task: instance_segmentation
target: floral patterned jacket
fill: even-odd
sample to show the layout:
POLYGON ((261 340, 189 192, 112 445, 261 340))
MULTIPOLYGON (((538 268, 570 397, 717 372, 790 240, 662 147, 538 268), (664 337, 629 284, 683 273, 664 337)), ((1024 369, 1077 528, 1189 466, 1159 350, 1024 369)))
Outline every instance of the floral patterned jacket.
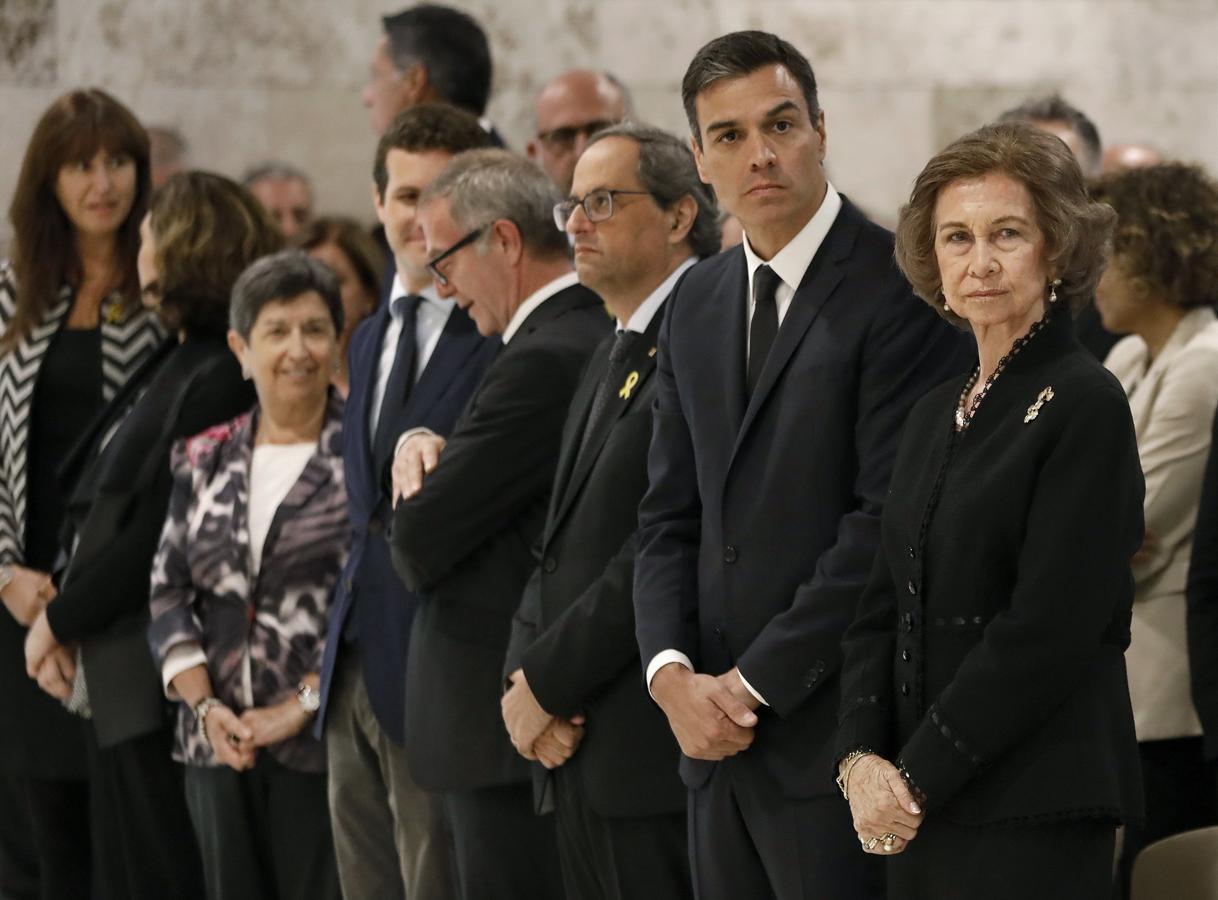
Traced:
MULTIPOLYGON (((204 650, 215 695, 240 715, 245 657, 248 652, 255 707, 274 705, 294 695, 304 675, 320 671, 330 598, 347 556, 349 533, 341 444, 342 401, 332 394, 317 449, 275 513, 264 546, 258 576, 251 577, 248 518, 249 478, 258 409, 175 445, 171 454, 174 483, 166 522, 152 569, 149 641, 159 671, 171 649, 185 642, 197 642, 204 650)), ((303 772, 325 771, 324 745, 306 728, 297 736, 265 749, 284 765, 303 772)), ((195 727, 191 708, 180 703, 173 754, 179 762, 204 766, 219 765, 195 727)))

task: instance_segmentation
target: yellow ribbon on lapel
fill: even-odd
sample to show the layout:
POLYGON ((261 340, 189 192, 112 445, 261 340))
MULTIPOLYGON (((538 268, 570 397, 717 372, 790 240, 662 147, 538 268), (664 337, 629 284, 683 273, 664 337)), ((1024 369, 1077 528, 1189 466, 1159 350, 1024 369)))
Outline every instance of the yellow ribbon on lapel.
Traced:
POLYGON ((636 371, 631 371, 627 377, 622 388, 618 392, 621 399, 629 399, 631 393, 639 381, 639 373, 636 371))

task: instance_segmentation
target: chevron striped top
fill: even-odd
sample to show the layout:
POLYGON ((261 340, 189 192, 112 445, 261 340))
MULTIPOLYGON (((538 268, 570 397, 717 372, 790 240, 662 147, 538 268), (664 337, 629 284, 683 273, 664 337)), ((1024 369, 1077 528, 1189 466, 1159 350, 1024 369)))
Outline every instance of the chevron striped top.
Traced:
MULTIPOLYGON (((0 353, 0 564, 23 563, 26 516, 29 430, 32 400, 40 368, 52 340, 67 318, 72 298, 71 288, 64 286, 58 299, 35 328, 10 350, 0 353)), ((108 402, 164 338, 164 332, 154 314, 141 310, 120 321, 112 321, 105 307, 115 309, 119 299, 111 296, 104 305, 101 322, 103 398, 108 402)), ((7 328, 16 310, 16 286, 14 274, 9 262, 0 262, 0 336, 7 328)))

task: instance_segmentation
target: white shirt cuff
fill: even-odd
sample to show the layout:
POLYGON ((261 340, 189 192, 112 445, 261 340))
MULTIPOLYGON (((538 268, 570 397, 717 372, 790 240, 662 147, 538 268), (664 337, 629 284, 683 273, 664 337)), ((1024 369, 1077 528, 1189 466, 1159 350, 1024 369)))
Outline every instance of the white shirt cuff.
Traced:
POLYGON ((405 442, 410 438, 418 434, 426 434, 436 436, 433 431, 425 427, 416 427, 406 431, 400 436, 395 445, 394 452, 394 458, 396 456, 405 442))
POLYGON ((737 672, 741 682, 747 691, 762 705, 768 707, 769 705, 762 695, 757 691, 753 687, 744 676, 742 672, 737 667, 737 672))
POLYGON ((656 673, 663 667, 671 663, 678 663, 692 672, 694 668, 687 655, 675 649, 667 649, 655 655, 647 667, 645 678, 649 693, 651 683, 656 673))
POLYGON ((170 700, 181 700, 182 698, 172 686, 173 679, 183 672, 199 665, 207 666, 207 659, 199 641, 183 641, 173 646, 166 655, 161 672, 163 686, 166 697, 170 700))

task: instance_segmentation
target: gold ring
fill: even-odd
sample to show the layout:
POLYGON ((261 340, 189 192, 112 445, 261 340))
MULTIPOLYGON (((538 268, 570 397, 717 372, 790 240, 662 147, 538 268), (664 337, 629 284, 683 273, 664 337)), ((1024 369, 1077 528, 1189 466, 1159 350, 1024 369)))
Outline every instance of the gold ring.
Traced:
POLYGON ((883 847, 885 852, 891 852, 897 837, 894 833, 885 833, 882 837, 883 847))
POLYGON ((879 837, 872 837, 866 841, 863 846, 868 852, 873 851, 877 844, 879 843, 880 839, 879 837))

